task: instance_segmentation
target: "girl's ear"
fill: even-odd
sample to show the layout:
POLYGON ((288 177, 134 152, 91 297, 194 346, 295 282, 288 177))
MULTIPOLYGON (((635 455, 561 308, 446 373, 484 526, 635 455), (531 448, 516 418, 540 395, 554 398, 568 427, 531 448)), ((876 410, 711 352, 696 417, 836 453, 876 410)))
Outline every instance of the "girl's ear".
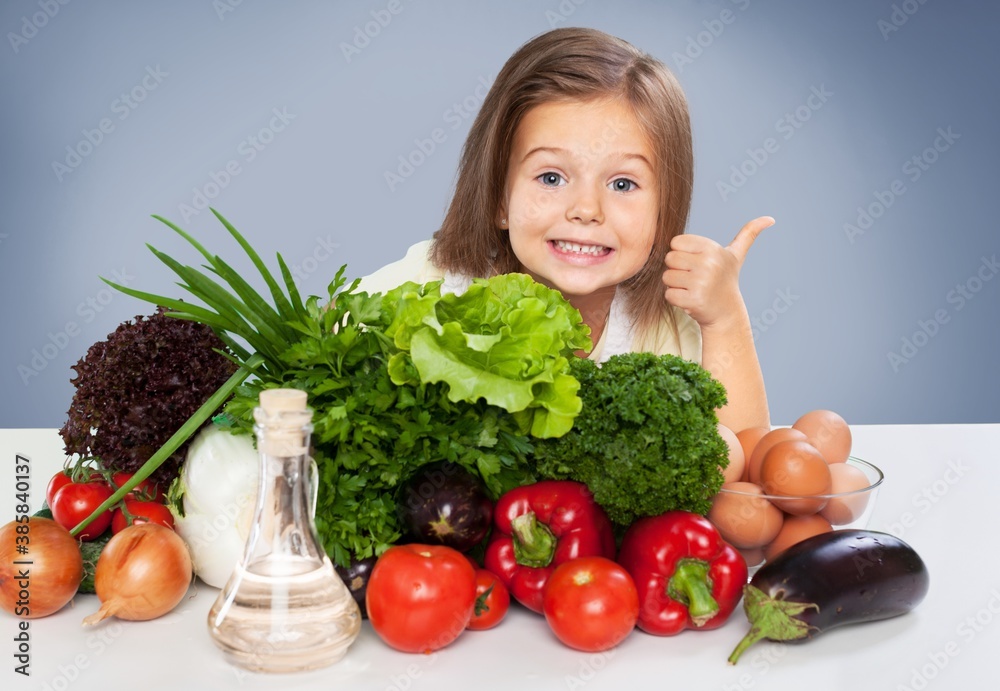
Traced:
POLYGON ((509 223, 506 210, 505 205, 501 205, 497 212, 496 222, 501 229, 506 230, 509 228, 509 223))

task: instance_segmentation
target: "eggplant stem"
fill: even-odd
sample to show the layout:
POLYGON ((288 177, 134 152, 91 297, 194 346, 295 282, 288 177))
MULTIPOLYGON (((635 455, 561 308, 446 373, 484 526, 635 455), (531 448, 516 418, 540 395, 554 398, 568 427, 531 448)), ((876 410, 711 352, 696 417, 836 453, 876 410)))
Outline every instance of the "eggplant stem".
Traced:
POLYGON ((758 641, 765 637, 763 629, 757 626, 752 626, 746 635, 742 638, 728 658, 728 664, 733 665, 737 663, 739 658, 745 650, 758 641))
POLYGON ((797 617, 808 609, 820 610, 816 603, 801 603, 768 596, 763 590, 748 584, 744 589, 744 609, 751 626, 750 630, 737 646, 728 658, 729 664, 736 664, 740 656, 750 645, 764 638, 776 641, 798 640, 809 637, 813 633, 819 631, 818 627, 810 625, 797 617))

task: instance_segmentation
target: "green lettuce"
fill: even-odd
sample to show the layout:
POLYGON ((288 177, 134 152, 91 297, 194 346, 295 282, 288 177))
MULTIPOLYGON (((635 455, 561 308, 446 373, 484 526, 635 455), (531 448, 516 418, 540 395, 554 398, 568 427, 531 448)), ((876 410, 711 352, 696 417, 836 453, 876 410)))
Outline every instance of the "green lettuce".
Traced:
POLYGON ((389 360, 389 372, 397 386, 408 382, 447 383, 449 401, 473 403, 482 399, 513 414, 522 433, 541 438, 559 437, 569 431, 583 404, 577 395, 579 383, 569 370, 569 359, 575 350, 590 350, 589 328, 582 322, 581 314, 556 291, 538 283, 525 274, 508 274, 486 279, 477 279, 461 294, 441 293, 441 281, 425 284, 406 283, 387 294, 382 307, 394 315, 385 332, 399 350, 389 360))

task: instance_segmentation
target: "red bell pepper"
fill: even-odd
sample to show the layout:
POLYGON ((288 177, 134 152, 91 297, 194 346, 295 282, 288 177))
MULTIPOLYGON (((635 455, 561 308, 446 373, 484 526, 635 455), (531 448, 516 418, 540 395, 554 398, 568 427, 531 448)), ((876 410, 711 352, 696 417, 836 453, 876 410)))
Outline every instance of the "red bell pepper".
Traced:
POLYGON ((574 481, 549 480, 516 488, 502 495, 495 505, 493 533, 484 558, 484 566, 499 578, 517 600, 533 611, 541 613, 545 586, 551 573, 562 563, 583 556, 602 556, 614 560, 615 542, 611 521, 585 485, 574 481))
POLYGON ((676 634, 687 628, 707 630, 721 626, 739 603, 748 575, 747 563, 737 550, 722 539, 714 526, 700 515, 683 511, 670 511, 661 515, 643 518, 635 522, 625 534, 617 560, 633 577, 640 599, 639 627, 648 633, 667 636, 676 634))

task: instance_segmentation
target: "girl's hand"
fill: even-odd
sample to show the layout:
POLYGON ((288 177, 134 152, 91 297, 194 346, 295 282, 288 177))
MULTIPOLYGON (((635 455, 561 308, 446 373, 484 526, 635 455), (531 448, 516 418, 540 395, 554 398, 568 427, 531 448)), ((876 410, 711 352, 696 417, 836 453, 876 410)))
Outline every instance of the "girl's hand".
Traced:
POLYGON ((707 237, 683 234, 674 237, 670 244, 670 249, 665 258, 666 269, 663 274, 663 282, 666 287, 665 296, 670 304, 685 311, 703 328, 725 327, 729 319, 745 313, 745 307, 738 283, 739 271, 753 242, 762 231, 775 223, 773 218, 764 215, 745 224, 730 244, 725 247, 707 237))

